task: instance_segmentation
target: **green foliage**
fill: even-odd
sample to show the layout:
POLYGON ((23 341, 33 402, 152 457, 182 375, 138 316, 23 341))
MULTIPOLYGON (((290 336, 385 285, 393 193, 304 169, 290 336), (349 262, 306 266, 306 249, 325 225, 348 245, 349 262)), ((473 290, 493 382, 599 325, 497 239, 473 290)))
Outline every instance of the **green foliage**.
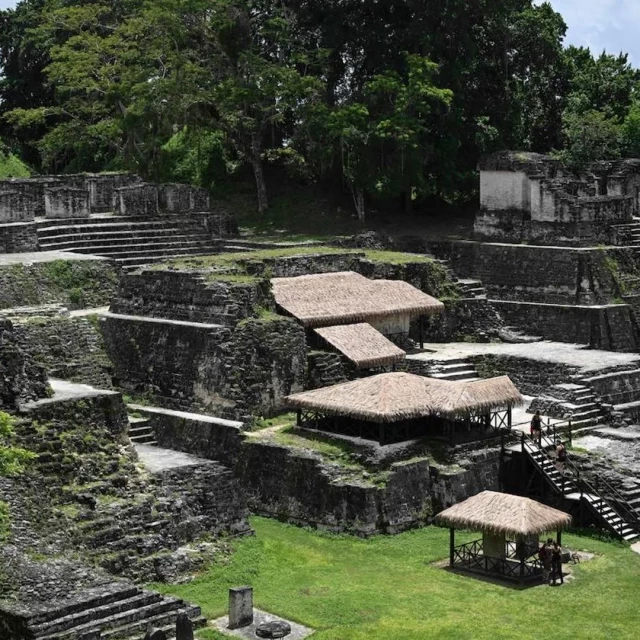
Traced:
MULTIPOLYGON (((310 531, 263 518, 251 518, 257 536, 234 542, 236 552, 226 561, 214 566, 191 582, 180 585, 152 585, 161 590, 202 606, 204 616, 213 619, 227 612, 228 588, 242 584, 253 585, 256 607, 315 628, 314 638, 321 640, 422 640, 429 638, 452 640, 492 640, 502 638, 572 640, 576 638, 606 638, 635 639, 640 620, 637 607, 637 588, 640 557, 621 545, 565 534, 562 541, 572 550, 587 550, 596 554, 595 559, 569 567, 575 578, 556 589, 543 586, 522 590, 448 571, 446 567, 449 545, 448 529, 428 527, 392 536, 379 536, 365 540, 354 537, 310 531)), ((480 537, 478 533, 457 532, 456 539, 460 544, 480 537)), ((213 632, 207 637, 218 638, 213 632)))
POLYGON ((0 544, 6 541, 8 537, 10 530, 10 518, 9 507, 7 503, 0 501, 0 544))
POLYGON ((3 146, 0 141, 0 179, 14 177, 29 177, 31 174, 27 166, 18 158, 3 146))
POLYGON ((567 167, 578 171, 583 169, 590 163, 597 160, 615 159, 621 156, 621 128, 615 119, 607 117, 604 112, 591 110, 583 113, 569 112, 565 114, 563 131, 565 138, 565 149, 558 155, 567 167))
POLYGON ((33 453, 14 445, 15 434, 14 429, 14 423, 12 417, 7 413, 0 411, 0 476, 10 476, 22 473, 29 461, 36 457, 33 453))

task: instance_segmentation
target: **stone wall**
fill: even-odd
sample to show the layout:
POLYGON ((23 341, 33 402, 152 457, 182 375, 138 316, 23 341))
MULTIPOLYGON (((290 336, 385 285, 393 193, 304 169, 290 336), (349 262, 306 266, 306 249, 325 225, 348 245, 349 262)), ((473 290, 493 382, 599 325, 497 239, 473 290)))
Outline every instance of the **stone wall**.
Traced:
POLYGON ((153 217, 158 215, 158 190, 156 185, 144 183, 140 183, 115 189, 114 202, 114 210, 118 215, 133 216, 146 216, 153 217))
POLYGON ((610 266, 607 252, 600 249, 576 249, 565 247, 554 247, 468 242, 435 243, 431 246, 442 256, 450 259, 451 267, 458 276, 478 278, 482 281, 490 298, 561 304, 607 304, 619 293, 615 273, 610 266))
POLYGON ((135 405, 130 405, 130 409, 148 418, 159 446, 180 451, 213 460, 224 460, 229 466, 234 467, 238 459, 243 439, 241 434, 244 427, 244 423, 204 415, 200 415, 186 412, 135 405))
POLYGON ((0 411, 15 410, 19 405, 48 395, 47 377, 44 368, 34 361, 31 356, 22 349, 11 321, 0 318, 0 411))
POLYGON ((0 309, 27 306, 34 306, 60 302, 71 309, 107 306, 115 293, 118 277, 115 265, 107 260, 76 260, 70 259, 41 262, 33 262, 21 264, 8 264, 0 265, 0 309))
POLYGON ((114 209, 115 190, 142 181, 138 176, 132 174, 122 173, 106 173, 88 176, 87 181, 89 192, 90 207, 92 212, 107 212, 114 209))
POLYGON ((254 413, 267 415, 280 408, 284 396, 302 389, 305 374, 306 346, 304 331, 295 321, 282 317, 244 320, 233 329, 217 325, 192 323, 109 314, 102 325, 108 354, 114 366, 114 376, 129 391, 151 393, 168 407, 189 409, 196 407, 222 416, 242 419, 254 413))
POLYGON ((45 216, 48 218, 88 218, 90 213, 89 192, 87 189, 79 189, 66 187, 45 188, 45 216))
MULTIPOLYGON (((423 327, 423 338, 425 342, 456 342, 471 339, 475 341, 487 341, 497 336, 504 325, 503 319, 492 301, 480 298, 462 298, 446 300, 444 313, 434 317, 425 319, 423 327)), ((414 321, 410 335, 414 341, 419 342, 419 324, 414 321)))
POLYGON ((36 226, 33 222, 0 224, 0 254, 5 253, 18 253, 38 251, 38 240, 36 226))
POLYGON ((533 333, 549 340, 588 345, 593 348, 624 352, 635 352, 638 348, 638 334, 629 305, 583 306, 559 305, 501 301, 494 301, 494 305, 499 311, 507 324, 528 333, 533 333))
POLYGON ((299 524, 309 525, 332 531, 347 531, 364 537, 377 533, 394 533, 428 523, 436 511, 486 489, 498 490, 499 481, 499 450, 493 449, 468 455, 459 471, 453 472, 432 467, 426 460, 391 464, 386 482, 380 485, 372 485, 365 480, 351 481, 340 479, 346 472, 338 466, 328 466, 312 453, 305 453, 267 442, 248 439, 243 446, 237 468, 237 472, 247 490, 250 508, 255 512, 299 524))
POLYGON ((333 352, 312 350, 308 353, 307 364, 308 362, 305 389, 315 389, 345 382, 355 377, 355 371, 341 355, 333 352))
POLYGON ((99 329, 97 317, 77 317, 55 316, 29 318, 24 321, 14 321, 15 337, 22 350, 31 356, 35 362, 44 367, 50 377, 88 384, 101 388, 112 388, 112 367, 105 350, 103 339, 99 329))
POLYGON ((115 189, 114 202, 114 210, 118 215, 139 216, 156 216, 160 214, 173 214, 208 211, 209 206, 209 196, 206 190, 189 185, 179 184, 155 184, 140 182, 115 189))
POLYGON ((56 516, 56 527, 64 531, 64 544, 71 544, 84 559, 111 572, 143 582, 174 579, 184 570, 192 570, 199 552, 196 548, 189 554, 178 548, 205 535, 249 533, 245 500, 242 490, 230 469, 217 462, 191 459, 187 465, 171 465, 157 472, 143 472, 137 464, 137 457, 127 438, 127 414, 120 394, 58 383, 56 396, 24 407, 17 428, 17 443, 38 455, 21 482, 23 498, 34 501, 29 489, 30 482, 44 482, 43 500, 56 516))
POLYGON ((563 384, 579 374, 579 369, 560 363, 545 362, 509 356, 499 356, 491 354, 487 355, 472 356, 469 358, 479 375, 483 378, 490 378, 507 374, 519 390, 525 395, 536 396, 543 394, 554 385, 563 384))
POLYGON ((111 305, 111 311, 116 313, 154 317, 161 317, 192 322, 214 323, 231 326, 243 319, 253 315, 258 308, 274 308, 274 303, 268 281, 249 278, 237 281, 232 278, 227 281, 222 275, 218 279, 208 278, 204 275, 182 271, 156 270, 147 270, 140 273, 127 274, 120 279, 118 289, 111 305))

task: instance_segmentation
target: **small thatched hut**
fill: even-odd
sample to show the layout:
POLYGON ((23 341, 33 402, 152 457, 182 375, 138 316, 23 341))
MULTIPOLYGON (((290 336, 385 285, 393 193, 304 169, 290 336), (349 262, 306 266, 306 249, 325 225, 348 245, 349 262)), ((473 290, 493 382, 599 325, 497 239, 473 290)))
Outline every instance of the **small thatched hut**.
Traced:
POLYGON ((539 535, 554 531, 557 535, 557 542, 561 543, 561 531, 572 523, 570 515, 525 497, 490 491, 484 491, 443 511, 435 517, 437 521, 450 527, 450 567, 496 574, 508 579, 516 579, 521 583, 539 578, 542 574, 542 568, 537 556, 539 535), (455 545, 455 529, 469 529, 483 532, 483 539, 459 546, 455 545))
POLYGON ((338 272, 271 279, 273 293, 278 306, 297 319, 306 327, 311 328, 362 322, 368 323, 385 335, 408 334, 411 319, 441 313, 444 309, 443 303, 405 282, 398 280, 372 280, 354 272, 338 272))
POLYGON ((424 377, 402 372, 391 372, 368 377, 337 385, 295 394, 286 398, 287 405, 298 410, 298 425, 377 440, 382 444, 428 435, 447 435, 453 443, 459 431, 470 433, 474 427, 479 433, 494 429, 511 428, 511 407, 522 402, 522 396, 507 376, 475 381, 450 381, 424 377))

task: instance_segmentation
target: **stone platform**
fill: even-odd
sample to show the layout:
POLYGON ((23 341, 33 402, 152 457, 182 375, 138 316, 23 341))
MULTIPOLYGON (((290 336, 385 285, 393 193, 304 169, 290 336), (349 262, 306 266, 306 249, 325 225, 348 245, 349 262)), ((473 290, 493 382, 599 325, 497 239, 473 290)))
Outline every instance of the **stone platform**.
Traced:
POLYGON ((442 361, 490 355, 526 359, 542 363, 559 364, 572 368, 585 375, 610 370, 633 368, 640 367, 640 355, 631 353, 623 353, 592 349, 585 345, 548 341, 516 344, 502 343, 425 343, 422 351, 408 355, 406 359, 429 361, 429 360, 442 361))
POLYGON ((43 251, 23 253, 0 254, 0 267, 9 265, 41 263, 61 260, 70 261, 80 260, 81 261, 104 261, 106 258, 90 254, 82 254, 59 250, 54 250, 50 251, 43 251))
POLYGON ((288 640, 302 640, 312 635, 314 630, 299 624, 278 617, 258 609, 254 609, 254 622, 248 626, 232 630, 228 628, 228 615, 215 620, 211 623, 214 628, 220 632, 231 637, 244 638, 248 640, 255 640, 256 636, 256 629, 261 623, 283 620, 291 625, 291 633, 285 637, 288 640))

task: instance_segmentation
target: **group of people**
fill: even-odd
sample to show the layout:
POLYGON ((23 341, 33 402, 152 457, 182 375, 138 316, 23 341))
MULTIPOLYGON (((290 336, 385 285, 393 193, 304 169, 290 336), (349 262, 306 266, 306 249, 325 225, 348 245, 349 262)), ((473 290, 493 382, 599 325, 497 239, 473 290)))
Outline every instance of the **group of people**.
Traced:
POLYGON ((556 585, 556 580, 560 579, 560 584, 564 583, 562 568, 562 550, 558 542, 555 542, 549 537, 546 542, 539 548, 538 556, 543 568, 543 581, 548 584, 556 585))
MULTIPOLYGON (((542 445, 542 418, 540 415, 540 411, 536 411, 531 420, 530 429, 533 440, 540 446, 542 445)), ((562 474, 564 473, 565 467, 567 460, 567 452, 564 444, 561 440, 557 440, 555 449, 556 457, 556 462, 555 462, 557 470, 562 474)))

